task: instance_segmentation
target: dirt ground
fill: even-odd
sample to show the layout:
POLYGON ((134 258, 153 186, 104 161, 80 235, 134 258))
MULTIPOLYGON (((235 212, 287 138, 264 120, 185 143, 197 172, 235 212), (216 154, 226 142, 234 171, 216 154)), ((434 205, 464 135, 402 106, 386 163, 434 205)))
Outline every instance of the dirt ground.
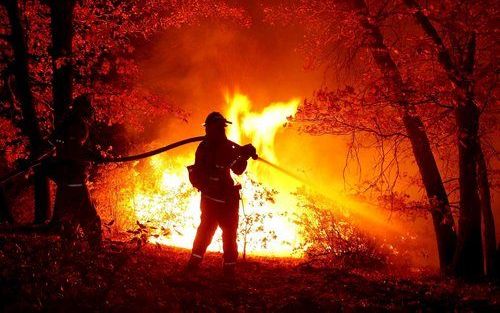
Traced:
POLYGON ((445 280, 436 275, 409 270, 402 274, 389 274, 389 270, 375 272, 358 269, 349 270, 318 268, 305 265, 302 260, 254 257, 239 263, 237 278, 233 281, 223 279, 221 268, 221 256, 216 253, 209 253, 200 272, 194 275, 184 276, 182 269, 189 256, 189 251, 170 247, 145 246, 138 250, 132 245, 123 243, 109 243, 100 254, 74 251, 70 256, 63 256, 56 238, 30 236, 22 238, 0 238, 0 312, 270 312, 480 312, 500 312, 500 293, 497 285, 485 282, 469 285, 453 280, 445 280))

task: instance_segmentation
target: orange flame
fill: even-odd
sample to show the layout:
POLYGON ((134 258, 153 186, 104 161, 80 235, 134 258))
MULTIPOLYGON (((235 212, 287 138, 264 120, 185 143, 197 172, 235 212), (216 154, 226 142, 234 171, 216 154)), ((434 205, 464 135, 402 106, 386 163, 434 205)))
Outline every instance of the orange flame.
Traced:
MULTIPOLYGON (((149 238, 150 242, 186 248, 191 248, 199 220, 200 211, 199 207, 200 195, 189 183, 185 166, 193 163, 194 151, 184 155, 157 155, 146 161, 147 167, 143 166, 139 169, 133 168, 133 181, 121 190, 124 194, 131 194, 118 203, 121 212, 131 212, 133 216, 129 218, 127 227, 133 227, 132 220, 149 226, 150 230, 149 238)), ((242 185, 241 197, 243 202, 240 209, 239 246, 240 250, 245 246, 247 253, 258 254, 291 255, 300 241, 296 224, 291 219, 296 202, 295 198, 291 194, 275 191, 280 189, 279 185, 267 183, 267 169, 261 168, 250 160, 247 172, 243 175, 234 179, 242 185)), ((228 129, 228 137, 239 143, 252 142, 260 155, 274 162, 280 163, 274 151, 274 138, 287 122, 287 118, 295 113, 300 101, 296 99, 282 103, 273 103, 267 106, 260 112, 253 111, 249 98, 242 94, 226 95, 227 107, 226 117, 234 122, 228 129)), ((220 234, 216 234, 215 239, 209 249, 213 251, 221 250, 220 234)))
POLYGON ((294 99, 285 103, 280 102, 271 104, 267 106, 259 113, 251 111, 251 104, 249 99, 244 95, 236 93, 234 96, 226 95, 226 102, 230 105, 227 114, 230 120, 234 122, 234 127, 230 128, 228 135, 229 138, 237 142, 241 142, 244 137, 250 140, 257 149, 258 153, 267 159, 273 162, 277 162, 274 146, 274 142, 276 134, 287 122, 289 117, 295 114, 300 103, 300 99, 294 99))

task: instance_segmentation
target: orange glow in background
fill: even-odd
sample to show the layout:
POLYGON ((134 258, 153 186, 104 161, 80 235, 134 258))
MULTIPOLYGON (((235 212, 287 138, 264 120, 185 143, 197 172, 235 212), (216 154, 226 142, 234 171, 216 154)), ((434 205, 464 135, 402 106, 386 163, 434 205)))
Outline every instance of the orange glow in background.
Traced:
MULTIPOLYGON (((242 185, 240 210, 239 245, 241 250, 244 243, 248 254, 301 257, 302 253, 298 248, 303 243, 295 220, 304 210, 298 206, 296 194, 297 188, 302 188, 313 194, 317 194, 330 201, 339 213, 356 221, 374 235, 385 234, 403 234, 400 226, 393 220, 389 222, 385 214, 369 203, 361 202, 343 195, 342 190, 326 186, 322 187, 309 180, 299 181, 282 173, 260 162, 249 160, 249 165, 245 174, 241 176, 234 176, 235 181, 242 185)), ((134 164, 120 174, 113 175, 113 180, 117 181, 118 193, 114 194, 115 200, 110 207, 116 220, 116 227, 119 232, 132 231, 136 226, 136 221, 149 228, 148 240, 152 243, 187 248, 191 248, 199 220, 200 211, 199 207, 200 195, 189 183, 186 167, 194 162, 195 144, 184 152, 167 152, 134 164)), ((300 99, 291 99, 287 101, 271 103, 260 110, 254 110, 250 97, 238 92, 226 94, 226 117, 234 123, 227 128, 228 138, 242 144, 251 142, 256 146, 259 156, 283 167, 275 147, 276 136, 287 131, 288 118, 293 117, 300 103, 300 99)), ((221 251, 220 229, 208 249, 212 251, 221 251)))

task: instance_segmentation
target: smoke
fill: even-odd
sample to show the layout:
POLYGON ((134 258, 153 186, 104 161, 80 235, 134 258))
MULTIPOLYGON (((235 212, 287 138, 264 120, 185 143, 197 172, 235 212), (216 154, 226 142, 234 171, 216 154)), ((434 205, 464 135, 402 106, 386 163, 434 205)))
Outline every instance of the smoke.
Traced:
MULTIPOLYGON (((157 130, 156 137, 166 142, 200 134, 204 131, 201 125, 206 115, 212 111, 226 111, 225 94, 237 91, 249 96, 253 110, 258 111, 270 103, 286 101, 295 98, 303 99, 310 96, 323 82, 323 70, 311 71, 303 69, 303 56, 295 50, 302 40, 303 31, 295 26, 283 27, 275 27, 262 23, 255 19, 253 25, 249 27, 210 22, 174 30, 162 34, 149 46, 143 48, 142 65, 144 74, 140 80, 142 84, 167 97, 175 105, 189 113, 187 123, 175 118, 163 121, 157 130)), ((314 137, 298 133, 293 125, 280 131, 276 139, 277 156, 281 164, 300 172, 322 169, 313 175, 325 183, 341 179, 344 157, 343 139, 330 136, 314 137), (295 153, 305 147, 306 151, 299 155, 295 153), (332 151, 329 147, 338 147, 332 151)))
MULTIPOLYGON (((252 103, 252 110, 259 111, 270 103, 288 101, 294 98, 304 99, 311 96, 324 82, 323 68, 312 71, 303 69, 303 56, 296 50, 303 38, 303 30, 295 26, 272 26, 262 23, 254 15, 254 23, 248 27, 212 21, 169 31, 160 35, 148 45, 141 48, 138 54, 143 75, 139 79, 140 83, 169 99, 171 103, 190 114, 186 122, 174 117, 162 121, 154 135, 160 145, 188 137, 202 135, 204 131, 202 126, 205 116, 212 111, 224 112, 227 108, 224 95, 238 91, 247 95, 252 103)), ((372 218, 372 223, 364 226, 371 231, 381 233, 397 228, 402 229, 394 217, 389 221, 388 214, 376 212, 376 207, 368 202, 362 206, 345 195, 344 170, 346 151, 345 138, 334 136, 312 136, 298 132, 295 124, 277 132, 275 145, 278 164, 290 172, 312 182, 316 190, 345 205, 352 206, 353 212, 357 209, 360 216, 367 221, 372 218)), ((289 179, 289 184, 279 191, 291 192, 302 184, 296 180, 289 179)), ((192 154, 194 160, 194 149, 191 145, 174 152, 180 155, 192 154)), ((368 152, 361 157, 373 161, 373 156, 368 152)), ((429 221, 424 221, 426 233, 431 230, 429 221)))
POLYGON ((223 110, 225 106, 224 94, 228 91, 238 90, 251 96, 254 105, 262 107, 271 102, 288 100, 293 97, 301 97, 311 94, 321 83, 321 73, 302 70, 302 57, 293 50, 300 41, 300 32, 292 28, 276 28, 257 23, 248 28, 241 26, 209 22, 205 24, 188 27, 164 33, 157 39, 144 55, 142 83, 167 96, 172 102, 190 113, 189 125, 200 125, 206 115, 213 110, 223 110))

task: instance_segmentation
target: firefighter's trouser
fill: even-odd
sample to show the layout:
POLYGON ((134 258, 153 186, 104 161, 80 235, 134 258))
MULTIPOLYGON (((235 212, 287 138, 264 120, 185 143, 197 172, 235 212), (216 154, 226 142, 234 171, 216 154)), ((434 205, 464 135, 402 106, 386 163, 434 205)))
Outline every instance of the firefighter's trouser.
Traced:
POLYGON ((206 251, 212 240, 214 234, 218 226, 222 229, 222 234, 224 258, 224 266, 230 266, 235 265, 238 256, 237 245, 238 211, 238 201, 233 201, 229 203, 222 203, 203 196, 201 197, 201 221, 197 231, 192 250, 192 258, 197 258, 202 259, 206 251))
POLYGON ((90 198, 88 190, 85 184, 64 185, 62 184, 57 187, 53 218, 53 224, 60 227, 62 239, 64 243, 73 243, 77 238, 77 229, 79 225, 82 228, 84 235, 88 241, 90 246, 94 248, 100 248, 102 237, 101 226, 101 222, 94 205, 90 198))

